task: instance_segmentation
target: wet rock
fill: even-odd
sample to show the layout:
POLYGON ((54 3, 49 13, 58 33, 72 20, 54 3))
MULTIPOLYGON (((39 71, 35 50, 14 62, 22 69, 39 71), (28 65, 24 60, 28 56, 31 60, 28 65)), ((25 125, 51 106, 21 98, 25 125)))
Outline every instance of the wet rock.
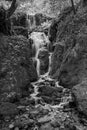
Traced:
POLYGON ((27 25, 27 14, 24 12, 16 12, 12 15, 11 19, 13 23, 14 26, 19 26, 26 27, 27 25))
POLYGON ((40 86, 38 89, 39 94, 38 92, 37 96, 39 97, 40 96, 43 100, 45 102, 49 104, 59 104, 61 100, 61 95, 62 91, 60 91, 61 89, 56 87, 52 87, 49 85, 50 86, 45 85, 47 86, 43 85, 45 86, 40 86))
POLYGON ((26 96, 27 95, 29 91, 28 91, 29 86, 31 86, 30 83, 31 81, 35 81, 37 78, 37 74, 35 69, 33 65, 33 63, 30 58, 30 49, 28 41, 25 37, 21 36, 13 36, 11 37, 3 36, 1 37, 0 38, 0 100, 3 101, 10 101, 10 98, 12 103, 13 102, 12 99, 13 97, 13 100, 17 98, 20 98, 16 100, 19 100, 22 96, 26 96))
POLYGON ((56 78, 56 74, 55 73, 57 69, 57 72, 59 68, 60 68, 62 60, 63 60, 63 56, 64 46, 60 44, 57 44, 53 53, 51 61, 52 65, 51 66, 50 76, 51 75, 56 78))
POLYGON ((13 16, 11 18, 12 26, 12 30, 13 28, 12 33, 15 35, 22 35, 26 37, 27 39, 28 37, 28 25, 27 14, 23 12, 15 12, 13 16))
POLYGON ((83 81, 79 84, 73 87, 72 92, 74 97, 74 101, 77 107, 78 111, 82 113, 87 116, 87 80, 83 81))
POLYGON ((41 96, 44 102, 50 104, 59 104, 61 102, 61 98, 52 97, 48 96, 41 96))
POLYGON ((39 51, 38 58, 40 61, 40 73, 41 75, 46 73, 48 71, 49 63, 49 53, 47 49, 43 48, 39 51))
POLYGON ((38 92, 42 94, 40 95, 50 96, 48 97, 53 96, 60 97, 60 93, 61 93, 59 88, 55 87, 45 86, 43 87, 39 87, 38 91, 40 91, 38 92))

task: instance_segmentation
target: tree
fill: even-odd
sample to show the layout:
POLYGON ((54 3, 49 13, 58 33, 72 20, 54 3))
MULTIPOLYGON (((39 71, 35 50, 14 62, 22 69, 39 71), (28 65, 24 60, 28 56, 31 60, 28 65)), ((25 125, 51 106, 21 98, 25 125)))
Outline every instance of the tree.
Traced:
POLYGON ((73 0, 71 0, 72 8, 75 15, 76 13, 76 12, 73 0))
POLYGON ((12 0, 12 3, 9 9, 5 10, 5 9, 2 5, 0 8, 0 33, 3 33, 7 35, 10 34, 11 28, 11 23, 10 19, 9 19, 16 9, 17 8, 17 4, 16 0, 12 0))

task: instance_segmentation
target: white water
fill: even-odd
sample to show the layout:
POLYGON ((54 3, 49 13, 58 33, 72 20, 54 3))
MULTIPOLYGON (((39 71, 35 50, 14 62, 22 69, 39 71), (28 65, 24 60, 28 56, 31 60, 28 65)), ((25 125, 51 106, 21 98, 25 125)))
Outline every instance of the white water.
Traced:
MULTIPOLYGON (((30 37, 33 41, 32 49, 36 48, 35 49, 35 53, 36 51, 35 56, 33 59, 33 61, 36 61, 36 68, 38 76, 39 78, 40 76, 40 62, 38 58, 39 51, 42 49, 44 49, 42 48, 49 45, 49 41, 48 37, 43 33, 45 32, 33 32, 33 34, 32 32, 30 37)), ((49 55, 49 62, 51 65, 51 59, 49 55)), ((49 64, 49 66, 50 66, 50 65, 49 64)), ((48 71, 49 71, 49 70, 48 69, 48 71)))
POLYGON ((38 62, 36 64, 36 68, 39 79, 37 82, 32 83, 32 84, 34 87, 34 92, 35 93, 31 94, 31 99, 34 99, 35 101, 35 105, 36 107, 38 103, 38 99, 41 99, 37 97, 38 91, 38 87, 37 83, 39 83, 45 80, 44 79, 44 78, 48 78, 48 80, 51 80, 48 76, 50 70, 51 64, 51 55, 52 55, 50 52, 49 59, 49 67, 48 72, 44 75, 40 75, 40 60, 38 59, 38 55, 40 50, 44 48, 43 47, 47 44, 48 47, 49 43, 48 37, 46 37, 46 35, 42 32, 33 32, 30 37, 33 41, 34 43, 32 46, 32 50, 34 46, 35 47, 36 53, 35 52, 35 57, 33 57, 33 61, 34 61, 38 62))
MULTIPOLYGON (((49 44, 49 40, 48 39, 45 35, 44 33, 38 32, 33 32, 31 35, 32 40, 33 38, 35 49, 36 49, 36 53, 34 59, 35 60, 37 61, 36 68, 39 79, 37 82, 32 83, 32 84, 34 87, 34 92, 35 93, 31 94, 31 98, 35 100, 35 107, 39 107, 37 106, 41 104, 38 104, 38 100, 40 99, 41 101, 41 98, 36 96, 38 95, 39 92, 38 91, 39 86, 37 85, 41 82, 45 82, 43 81, 48 80, 48 82, 52 81, 55 79, 51 79, 49 76, 49 74, 51 67, 51 61, 52 53, 49 53, 49 65, 48 72, 43 75, 40 75, 40 62, 38 58, 39 51, 43 49, 43 48, 46 43, 49 44)), ((51 109, 55 111, 56 109, 60 109, 63 108, 63 105, 68 103, 66 102, 68 101, 64 101, 64 98, 63 100, 60 104, 56 105, 52 105, 44 103, 44 109, 47 108, 45 109, 49 108, 51 111, 51 109)), ((55 87, 60 87, 62 86, 59 86, 58 81, 55 81, 55 87)))

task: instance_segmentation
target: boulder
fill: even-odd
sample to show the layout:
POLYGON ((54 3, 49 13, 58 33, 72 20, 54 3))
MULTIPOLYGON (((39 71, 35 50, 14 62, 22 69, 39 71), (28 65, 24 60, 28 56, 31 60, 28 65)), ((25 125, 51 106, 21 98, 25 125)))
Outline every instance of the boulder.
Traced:
POLYGON ((40 96, 43 100, 45 102, 49 104, 59 104, 61 102, 62 88, 60 87, 53 87, 49 85, 42 85, 44 86, 40 86, 38 90, 39 92, 38 96, 40 96))
POLYGON ((74 99, 74 101, 77 107, 78 111, 82 113, 86 116, 87 116, 87 79, 83 81, 79 84, 73 87, 72 92, 74 99))
MULTIPOLYGON (((37 80, 37 74, 32 61, 30 57, 30 46, 28 41, 25 37, 21 36, 13 36, 9 37, 5 36, 1 36, 3 37, 0 37, 0 101, 6 101, 10 97, 16 93, 17 96, 20 97, 24 96, 24 95, 28 94, 28 89, 30 85, 30 82, 37 80)), ((13 97, 15 97, 14 95, 13 97)))
POLYGON ((41 48, 38 55, 38 59, 40 60, 40 73, 41 75, 47 72, 48 71, 49 63, 49 53, 47 49, 43 48, 41 48))
POLYGON ((28 23, 27 14, 23 12, 15 12, 11 18, 9 19, 11 19, 12 29, 12 34, 15 35, 22 35, 28 38, 28 23))

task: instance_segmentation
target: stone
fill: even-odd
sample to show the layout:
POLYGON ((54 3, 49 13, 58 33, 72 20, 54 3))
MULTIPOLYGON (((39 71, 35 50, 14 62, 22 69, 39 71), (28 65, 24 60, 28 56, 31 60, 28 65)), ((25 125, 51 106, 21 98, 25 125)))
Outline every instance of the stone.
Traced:
POLYGON ((49 50, 52 51, 53 51, 53 46, 56 40, 57 34, 57 30, 58 32, 57 27, 58 29, 58 24, 56 20, 53 20, 53 21, 49 29, 49 36, 48 34, 50 42, 49 46, 49 50))
POLYGON ((23 12, 19 11, 21 12, 16 12, 12 15, 11 19, 14 26, 18 26, 27 27, 27 14, 24 12, 23 12))
POLYGON ((62 90, 64 90, 59 87, 54 87, 50 86, 50 84, 47 85, 47 82, 45 85, 39 86, 38 90, 39 94, 38 92, 37 96, 42 98, 42 100, 46 103, 54 105, 52 104, 56 105, 54 104, 59 104, 61 102, 61 98, 62 90))
POLYGON ((86 117, 87 115, 87 80, 82 81, 81 83, 77 85, 72 88, 72 92, 74 99, 74 101, 79 112, 83 113, 86 117))
POLYGON ((27 39, 28 37, 28 25, 27 14, 23 12, 15 12, 11 18, 12 26, 12 31, 13 35, 22 35, 26 37, 27 39))
POLYGON ((50 117, 46 115, 46 116, 39 118, 38 121, 39 124, 43 124, 51 121, 51 117, 50 117))
POLYGON ((40 73, 41 75, 45 74, 48 70, 49 66, 49 53, 47 49, 43 48, 41 48, 40 52, 39 50, 38 58, 40 61, 40 73))
POLYGON ((56 88, 58 87, 45 86, 43 87, 39 87, 38 91, 40 92, 38 93, 42 93, 39 95, 44 96, 50 96, 48 97, 52 96, 51 97, 53 96, 60 97, 60 92, 61 94, 60 89, 56 88))
POLYGON ((57 44, 55 47, 51 60, 51 68, 50 75, 53 75, 53 78, 56 71, 57 70, 60 68, 62 60, 63 60, 63 55, 62 55, 64 51, 64 46, 60 44, 57 44))

